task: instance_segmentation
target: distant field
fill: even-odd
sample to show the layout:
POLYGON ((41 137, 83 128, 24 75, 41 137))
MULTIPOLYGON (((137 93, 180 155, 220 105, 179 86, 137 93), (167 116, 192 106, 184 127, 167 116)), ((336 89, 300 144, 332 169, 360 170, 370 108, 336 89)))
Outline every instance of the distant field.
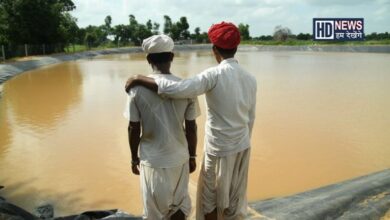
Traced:
POLYGON ((304 40, 291 40, 283 41, 267 40, 263 41, 259 40, 251 40, 247 41, 242 41, 241 44, 252 45, 287 45, 292 46, 313 45, 390 45, 390 40, 373 40, 363 41, 359 41, 331 42, 322 41, 304 40))
MULTIPOLYGON (((116 44, 112 43, 107 43, 109 44, 100 45, 96 47, 93 47, 89 48, 85 45, 83 45, 77 44, 73 46, 73 45, 68 46, 64 48, 65 52, 68 53, 79 52, 91 50, 98 50, 112 48, 116 48, 118 47, 116 44)), ((124 45, 119 45, 119 47, 130 47, 134 45, 131 44, 128 44, 124 45)))
MULTIPOLYGON (((306 40, 289 40, 285 41, 265 40, 248 40, 240 42, 243 45, 279 45, 294 46, 317 45, 390 45, 390 40, 374 40, 361 41, 331 42, 320 41, 306 40)), ((108 43, 110 44, 101 45, 93 48, 89 48, 85 45, 77 45, 73 46, 69 46, 65 48, 65 52, 69 53, 85 51, 90 50, 98 50, 110 48, 117 48, 117 45, 112 43, 108 43)), ((120 45, 120 47, 130 47, 134 45, 120 45)))
MULTIPOLYGON (((301 40, 291 39, 286 41, 264 40, 250 40, 242 41, 240 45, 267 45, 271 46, 273 45, 296 46, 300 46, 323 45, 370 45, 374 46, 385 45, 390 45, 390 39, 384 40, 371 40, 361 41, 333 42, 317 41, 309 40, 301 40)), ((70 45, 64 48, 64 53, 75 53, 85 51, 89 51, 106 49, 113 48, 118 48, 118 45, 111 42, 105 44, 90 48, 85 45, 80 44, 70 45)), ((9 61, 18 61, 26 59, 31 59, 36 56, 31 56, 27 57, 14 57, 6 60, 9 61)), ((127 44, 123 45, 119 45, 120 48, 129 47, 134 47, 134 44, 127 44)))

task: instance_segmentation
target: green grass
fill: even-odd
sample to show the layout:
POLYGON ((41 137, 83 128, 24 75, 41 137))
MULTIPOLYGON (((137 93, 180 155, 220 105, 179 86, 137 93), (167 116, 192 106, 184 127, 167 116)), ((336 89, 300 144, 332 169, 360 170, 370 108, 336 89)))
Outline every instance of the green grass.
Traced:
MULTIPOLYGON (((390 39, 382 40, 377 40, 355 41, 338 42, 328 41, 322 41, 304 40, 288 39, 287 41, 265 40, 248 40, 240 42, 243 45, 275 45, 296 46, 300 46, 323 45, 368 45, 372 46, 385 45, 390 45, 390 39)), ((75 44, 77 45, 70 45, 64 48, 64 53, 75 53, 85 51, 101 50, 106 49, 113 48, 117 48, 117 45, 112 42, 106 43, 93 48, 89 48, 85 45, 75 44)), ((118 47, 134 47, 134 44, 126 44, 124 45, 122 44, 118 47)), ((24 57, 15 57, 7 60, 15 61, 24 57)))
POLYGON ((252 40, 242 41, 241 44, 246 45, 278 45, 295 46, 299 46, 320 45, 390 45, 390 40, 377 40, 357 41, 347 41, 341 42, 327 41, 323 41, 303 40, 290 39, 286 41, 280 41, 272 40, 266 41, 256 40, 252 40))
MULTIPOLYGON (((322 41, 304 40, 288 39, 287 41, 265 40, 267 41, 255 40, 248 40, 240 42, 243 45, 275 45, 296 46, 300 46, 321 45, 390 45, 390 40, 378 40, 356 41, 335 42, 331 41, 322 41)), ((99 50, 113 48, 117 48, 117 45, 111 42, 109 43, 100 45, 96 47, 89 48, 85 45, 75 45, 74 47, 71 45, 65 48, 65 52, 68 53, 79 52, 91 50, 99 50)), ((120 47, 131 47, 135 45, 120 45, 120 47)))
POLYGON ((86 51, 87 49, 88 48, 84 45, 74 45, 74 48, 73 45, 71 45, 69 46, 64 48, 66 53, 70 53, 77 52, 86 51))
MULTIPOLYGON (((117 48, 117 45, 111 42, 109 43, 103 44, 96 47, 89 48, 85 45, 81 45, 77 44, 73 46, 74 45, 69 45, 69 46, 64 48, 66 53, 69 53, 87 51, 100 50, 104 49, 117 48)), ((122 44, 118 46, 121 47, 131 47, 135 45, 129 44, 122 45, 122 44)))
POLYGON ((390 39, 386 39, 388 40, 376 40, 364 41, 365 45, 390 45, 390 39))

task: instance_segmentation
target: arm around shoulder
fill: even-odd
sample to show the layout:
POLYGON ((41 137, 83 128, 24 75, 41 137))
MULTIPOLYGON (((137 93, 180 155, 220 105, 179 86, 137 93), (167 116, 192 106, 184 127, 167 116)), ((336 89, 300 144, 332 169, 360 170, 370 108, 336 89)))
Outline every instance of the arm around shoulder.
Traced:
POLYGON ((156 79, 156 83, 158 86, 158 93, 171 98, 193 98, 200 95, 205 93, 210 90, 214 88, 217 83, 217 77, 218 79, 217 72, 212 68, 203 71, 203 72, 192 77, 191 78, 178 81, 174 81, 165 79, 156 79))
POLYGON ((132 88, 136 86, 142 86, 151 90, 155 92, 157 92, 158 88, 154 78, 149 77, 141 75, 137 75, 129 78, 126 83, 125 88, 126 92, 127 92, 132 88))

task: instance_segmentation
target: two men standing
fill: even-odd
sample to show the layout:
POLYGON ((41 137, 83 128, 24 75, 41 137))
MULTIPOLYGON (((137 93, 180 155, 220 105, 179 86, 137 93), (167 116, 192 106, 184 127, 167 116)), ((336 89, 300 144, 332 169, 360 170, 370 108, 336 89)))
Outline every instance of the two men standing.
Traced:
MULTIPOLYGON (((213 47, 213 53, 218 65, 208 69, 189 79, 181 80, 175 80, 168 77, 147 77, 140 75, 130 78, 127 83, 126 88, 132 97, 133 90, 141 90, 147 91, 145 87, 163 97, 167 97, 165 101, 186 101, 205 93, 207 105, 207 117, 205 137, 204 155, 198 184, 197 203, 197 219, 242 219, 246 216, 247 202, 246 195, 250 149, 250 139, 255 116, 256 94, 257 86, 255 77, 244 70, 234 57, 240 42, 240 34, 236 26, 230 23, 223 22, 212 26, 209 30, 208 35, 213 47)), ((162 131, 170 134, 183 132, 183 130, 170 130, 162 131)), ((175 114, 175 111, 167 110, 167 114, 175 114)), ((168 219, 172 216, 168 215, 159 219, 168 219)), ((193 114, 189 119, 194 119, 197 114, 193 114)), ((141 186, 143 190, 145 201, 145 187, 141 186)), ((146 219, 155 219, 146 215, 146 219)), ((141 161, 141 172, 144 168, 141 161)), ((187 211, 182 210, 187 217, 187 211)), ((164 196, 163 200, 170 200, 164 196)), ((159 129, 154 132, 163 132, 159 129)), ((141 139, 144 140, 144 131, 141 139)), ((138 152, 132 151, 132 155, 138 152)), ((141 152, 143 146, 141 141, 141 152)), ((148 184, 154 185, 154 182, 148 184)), ((143 184, 141 176, 141 184, 143 184)))

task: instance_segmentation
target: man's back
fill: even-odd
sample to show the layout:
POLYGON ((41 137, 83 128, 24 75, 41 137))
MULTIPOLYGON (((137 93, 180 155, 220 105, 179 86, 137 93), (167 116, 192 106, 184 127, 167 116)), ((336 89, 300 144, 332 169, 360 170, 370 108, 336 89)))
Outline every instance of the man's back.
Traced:
MULTIPOLYGON (((184 120, 194 120, 199 114, 197 102, 192 99, 164 99, 149 90, 142 87, 135 87, 129 91, 130 100, 129 105, 130 120, 141 121, 142 131, 140 146, 140 155, 141 163, 148 166, 163 168, 178 166, 187 161, 189 157, 188 148, 183 126, 184 120)), ((157 74, 153 77, 159 77, 177 81, 181 78, 166 74, 157 74)))
POLYGON ((208 115, 206 125, 206 139, 205 137, 206 152, 216 156, 222 156, 236 153, 250 147, 250 135, 255 115, 256 95, 257 86, 255 77, 244 70, 238 63, 237 59, 231 58, 222 61, 219 65, 206 70, 192 78, 176 82, 158 78, 156 80, 159 93, 173 98, 193 97, 205 93, 206 97, 208 115))
POLYGON ((213 77, 214 84, 213 88, 206 92, 206 97, 209 114, 214 117, 208 117, 206 125, 207 151, 214 155, 224 155, 238 152, 250 146, 250 122, 254 120, 254 111, 256 100, 256 80, 253 76, 242 69, 235 59, 228 59, 223 61, 217 66, 208 70, 213 77))

